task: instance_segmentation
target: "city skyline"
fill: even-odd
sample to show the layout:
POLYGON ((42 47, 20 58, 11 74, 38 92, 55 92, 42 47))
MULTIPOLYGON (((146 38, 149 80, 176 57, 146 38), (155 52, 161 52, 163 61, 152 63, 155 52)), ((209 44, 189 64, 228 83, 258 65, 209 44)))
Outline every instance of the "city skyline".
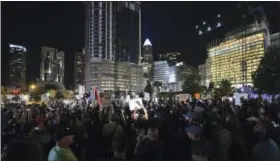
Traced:
MULTIPOLYGON (((67 3, 59 2, 42 3, 38 2, 16 2, 2 2, 2 32, 2 61, 7 57, 7 49, 3 49, 8 43, 12 43, 26 46, 27 50, 27 83, 39 77, 40 69, 40 46, 48 46, 64 50, 66 55, 65 60, 66 64, 65 68, 68 69, 74 61, 74 52, 80 52, 84 47, 84 7, 82 2, 71 2, 67 3), (61 8, 69 8, 62 12, 61 8), (38 69, 33 67, 38 65, 38 69)), ((203 43, 199 43, 201 39, 197 34, 194 26, 205 20, 210 23, 210 19, 220 13, 222 17, 229 16, 226 11, 230 12, 237 9, 237 3, 220 3, 178 2, 142 2, 142 43, 147 37, 153 42, 153 49, 155 54, 171 51, 175 51, 182 52, 184 56, 183 61, 188 64, 196 66, 205 62, 206 52, 203 51, 203 43), (168 8, 169 12, 165 13, 168 8), (208 7, 209 3, 212 7, 208 7)), ((275 11, 279 10, 279 5, 269 4, 267 3, 263 5, 268 16, 269 22, 273 32, 277 32, 276 28, 280 28, 274 21, 280 20, 279 15, 275 14, 275 11), (271 16, 273 12, 275 17, 271 16)), ((73 81, 73 77, 69 73, 65 73, 65 84, 69 87, 73 81)), ((7 72, 2 70, 2 75, 7 75, 7 72)), ((2 83, 8 81, 2 77, 2 83)), ((2 68, 7 64, 4 60, 2 68)), ((227 21, 223 23, 227 26, 227 21)))

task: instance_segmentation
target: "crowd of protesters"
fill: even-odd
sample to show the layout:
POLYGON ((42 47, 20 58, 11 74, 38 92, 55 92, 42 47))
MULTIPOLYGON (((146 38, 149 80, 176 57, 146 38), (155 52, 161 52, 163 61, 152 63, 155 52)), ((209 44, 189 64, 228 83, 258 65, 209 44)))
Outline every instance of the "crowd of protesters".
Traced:
POLYGON ((231 101, 211 100, 195 100, 191 102, 170 104, 162 101, 156 104, 143 101, 144 107, 133 111, 126 104, 122 105, 114 101, 110 107, 88 106, 82 109, 79 104, 72 108, 60 102, 50 105, 19 105, 15 108, 5 108, 1 110, 2 133, 1 140, 2 154, 1 161, 8 161, 107 161, 111 160, 118 161, 170 161, 266 161, 280 161, 280 102, 270 103, 254 99, 242 101, 242 107, 236 106, 231 101))

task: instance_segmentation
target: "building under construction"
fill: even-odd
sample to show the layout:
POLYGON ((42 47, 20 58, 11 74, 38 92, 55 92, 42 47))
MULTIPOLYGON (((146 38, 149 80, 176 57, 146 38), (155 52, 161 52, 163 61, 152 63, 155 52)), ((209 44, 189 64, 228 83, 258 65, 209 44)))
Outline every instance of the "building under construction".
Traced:
POLYGON ((259 18, 255 18, 254 22, 249 24, 244 21, 244 26, 234 31, 229 33, 222 39, 211 42, 207 47, 208 57, 206 61, 206 82, 212 82, 216 84, 224 79, 230 80, 235 87, 239 87, 245 85, 252 85, 252 79, 251 75, 257 68, 261 59, 264 55, 265 49, 269 44, 269 32, 268 25, 266 21, 265 16, 259 18))

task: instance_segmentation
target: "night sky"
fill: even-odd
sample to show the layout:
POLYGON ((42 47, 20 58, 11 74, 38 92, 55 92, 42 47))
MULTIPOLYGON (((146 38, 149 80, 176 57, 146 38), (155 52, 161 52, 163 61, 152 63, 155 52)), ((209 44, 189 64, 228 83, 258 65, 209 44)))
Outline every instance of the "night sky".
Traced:
MULTIPOLYGON (((221 37, 223 33, 235 27, 241 16, 242 12, 246 12, 249 5, 255 6, 259 4, 263 6, 269 21, 272 32, 280 32, 280 6, 279 2, 260 3, 244 2, 240 3, 236 2, 142 2, 142 42, 146 37, 150 39, 153 45, 154 56, 157 58, 158 54, 164 52, 175 51, 183 53, 183 61, 190 65, 195 66, 204 63, 206 56, 205 45, 210 39, 221 37), (201 25, 204 20, 209 24, 214 25, 217 21, 217 14, 221 14, 221 21, 224 27, 216 29, 202 36, 198 36, 195 25, 201 25)), ((82 2, 2 2, 1 5, 1 62, 1 84, 7 84, 7 72, 9 55, 8 48, 8 43, 23 45, 27 47, 27 84, 39 78, 40 64, 40 46, 46 46, 58 48, 66 52, 65 61, 66 61, 65 84, 70 89, 73 82, 73 70, 74 52, 80 52, 84 46, 84 38, 85 20, 84 7, 82 2)))

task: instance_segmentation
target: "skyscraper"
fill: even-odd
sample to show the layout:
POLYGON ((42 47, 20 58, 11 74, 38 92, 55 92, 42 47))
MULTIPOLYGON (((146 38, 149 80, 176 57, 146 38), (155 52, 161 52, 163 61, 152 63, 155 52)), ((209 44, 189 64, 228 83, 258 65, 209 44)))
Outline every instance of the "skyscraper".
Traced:
POLYGON ((153 60, 152 45, 149 39, 146 39, 143 45, 142 52, 142 63, 144 75, 144 85, 146 81, 147 83, 147 80, 152 81, 153 79, 153 73, 152 68, 153 64, 153 60))
POLYGON ((74 86, 77 90, 79 85, 84 85, 84 58, 85 54, 84 56, 84 50, 83 52, 79 52, 75 53, 74 68, 74 86))
MULTIPOLYGON (((94 64, 104 62, 103 59, 117 62, 122 61, 127 61, 135 63, 139 63, 141 55, 141 11, 140 2, 99 2, 95 1, 93 2, 85 2, 86 10, 86 22, 85 45, 85 81, 86 89, 88 89, 92 86, 89 85, 94 85, 98 86, 101 82, 94 82, 94 75, 102 75, 102 71, 97 71, 93 70, 94 64)), ((116 65, 118 63, 113 63, 116 65)))
POLYGON ((167 61, 155 61, 154 64, 154 81, 157 81, 163 83, 169 83, 169 66, 167 61))
POLYGON ((25 47, 23 46, 11 44, 9 44, 9 48, 11 56, 11 58, 9 64, 9 80, 10 86, 17 88, 24 89, 25 89, 26 73, 26 53, 27 51, 25 47))
POLYGON ((47 82, 56 82, 63 83, 64 79, 64 52, 54 48, 46 47, 41 47, 41 68, 40 70, 41 80, 47 82))

